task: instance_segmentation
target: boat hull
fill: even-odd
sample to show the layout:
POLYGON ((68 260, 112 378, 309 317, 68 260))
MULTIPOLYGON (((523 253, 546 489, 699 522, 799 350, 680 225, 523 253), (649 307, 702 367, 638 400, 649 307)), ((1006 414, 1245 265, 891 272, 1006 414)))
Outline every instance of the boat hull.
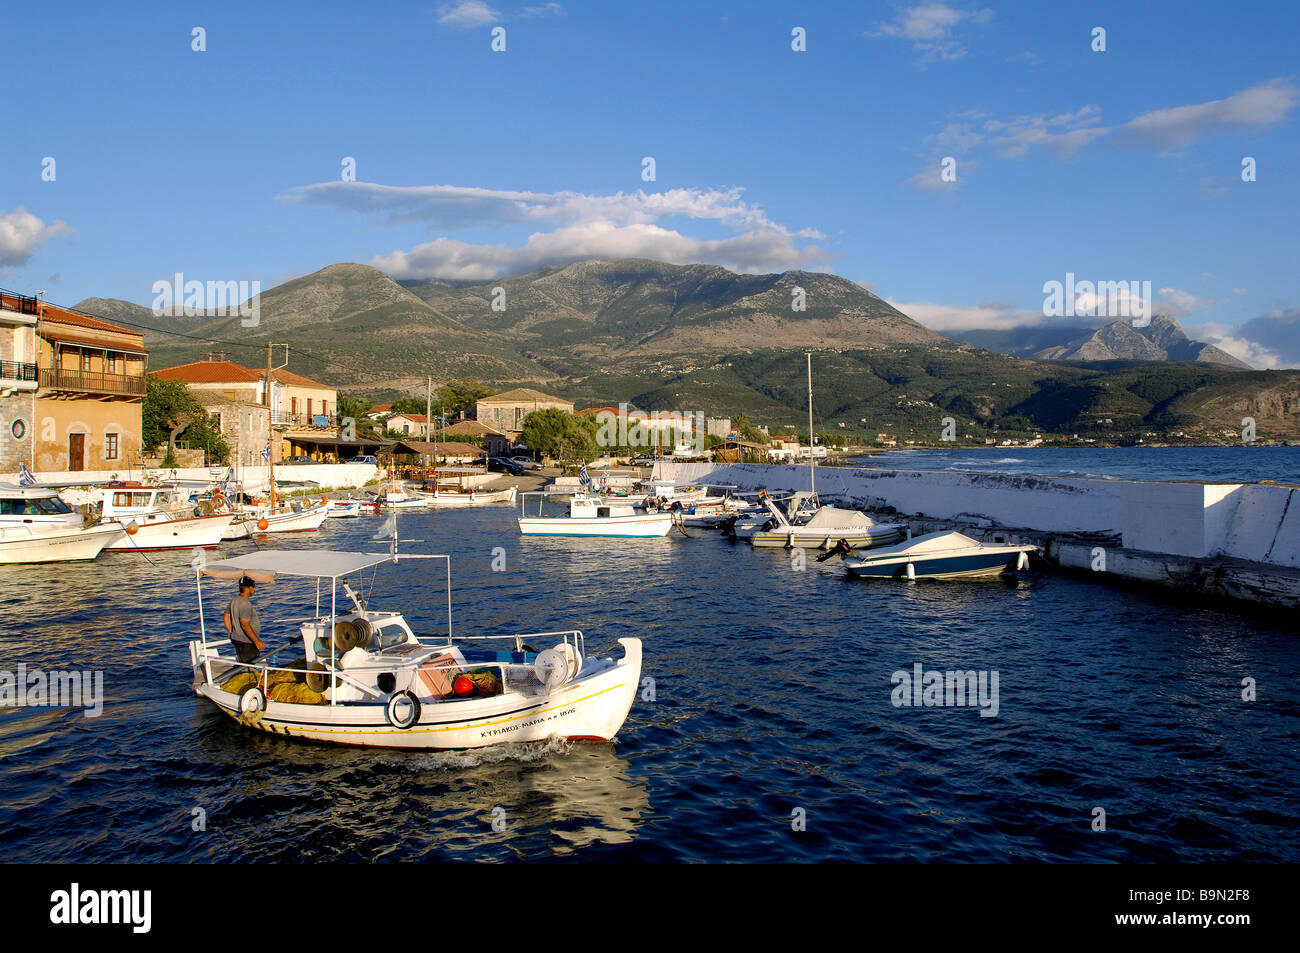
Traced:
POLYGON ((305 508, 298 512, 286 512, 273 515, 262 514, 250 515, 241 521, 244 536, 261 535, 270 535, 295 532, 309 532, 317 530, 329 515, 330 504, 325 503, 305 508), (263 530, 259 525, 262 519, 266 519, 267 527, 263 530))
POLYGON ((426 501, 428 506, 441 508, 462 507, 495 504, 514 504, 516 497, 517 489, 513 487, 505 490, 489 491, 475 491, 467 493, 451 492, 453 493, 438 492, 431 495, 426 501))
MULTIPOLYGON (((827 534, 823 531, 813 534, 801 533, 798 526, 792 530, 780 531, 765 531, 757 530, 744 536, 757 548, 800 548, 826 550, 833 548, 842 539, 855 549, 886 546, 903 541, 907 535, 904 529, 892 530, 882 533, 872 533, 852 532, 827 534)), ((743 534, 737 530, 737 537, 743 534)))
POLYGON ((253 719, 239 715, 239 697, 204 680, 199 643, 191 643, 191 660, 195 667, 197 694, 212 701, 223 713, 256 730, 319 742, 355 746, 431 750, 472 749, 504 743, 536 742, 557 739, 611 741, 625 722, 639 686, 642 652, 640 639, 620 638, 625 657, 613 662, 593 662, 593 671, 541 697, 512 692, 486 699, 421 703, 420 719, 407 730, 389 724, 383 703, 326 705, 297 704, 267 701, 265 710, 253 719))
POLYGON ((588 537, 653 538, 667 536, 672 527, 672 516, 665 515, 645 515, 598 517, 589 519, 565 517, 556 518, 542 517, 521 517, 518 521, 522 535, 588 537))
POLYGON ((157 551, 171 549, 213 548, 221 542, 225 532, 235 518, 235 514, 225 513, 208 516, 200 516, 140 523, 135 534, 127 533, 120 539, 105 547, 105 552, 157 551))
POLYGON ((846 563, 846 569, 853 577, 874 578, 908 578, 908 564, 913 567, 914 578, 954 579, 963 578, 992 577, 1015 571, 1020 557, 1020 552, 997 552, 924 559, 891 558, 886 560, 846 563))
POLYGON ((125 530, 119 524, 113 523, 65 533, 32 534, 20 535, 8 529, 0 530, 0 565, 31 564, 55 562, 94 560, 107 545, 126 536, 125 530))

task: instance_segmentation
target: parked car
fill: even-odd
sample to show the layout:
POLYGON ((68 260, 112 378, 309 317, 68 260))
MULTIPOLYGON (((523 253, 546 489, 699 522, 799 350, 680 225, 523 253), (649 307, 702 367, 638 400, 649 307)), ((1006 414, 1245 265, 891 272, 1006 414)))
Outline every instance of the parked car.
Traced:
POLYGON ((362 464, 369 464, 378 466, 378 461, 376 456, 372 455, 359 455, 347 462, 362 464))
POLYGON ((500 457, 490 457, 488 461, 488 470, 495 472, 503 472, 513 475, 518 475, 522 473, 524 469, 512 459, 500 457))
POLYGON ((630 462, 630 465, 636 467, 652 467, 656 461, 654 457, 648 456, 634 457, 630 462))
POLYGON ((542 464, 526 456, 514 456, 509 458, 513 462, 522 468, 528 470, 541 468, 542 464))

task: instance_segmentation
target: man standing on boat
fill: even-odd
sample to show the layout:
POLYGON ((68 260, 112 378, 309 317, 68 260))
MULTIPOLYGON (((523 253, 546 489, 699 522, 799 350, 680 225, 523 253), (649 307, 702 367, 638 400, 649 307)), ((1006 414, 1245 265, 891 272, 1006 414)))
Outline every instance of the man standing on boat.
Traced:
POLYGON ((236 649, 240 662, 252 662, 267 648, 260 638, 260 620, 251 600, 255 592, 255 581, 246 575, 239 579, 239 594, 231 600, 223 620, 228 636, 236 649))

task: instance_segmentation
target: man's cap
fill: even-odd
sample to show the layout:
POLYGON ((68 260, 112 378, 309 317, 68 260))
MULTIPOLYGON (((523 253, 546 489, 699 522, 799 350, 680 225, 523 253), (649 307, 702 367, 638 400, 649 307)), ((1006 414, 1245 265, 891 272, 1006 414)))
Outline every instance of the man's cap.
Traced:
POLYGON ((252 578, 244 574, 239 580, 238 583, 239 588, 248 588, 250 587, 255 588, 256 584, 252 578))

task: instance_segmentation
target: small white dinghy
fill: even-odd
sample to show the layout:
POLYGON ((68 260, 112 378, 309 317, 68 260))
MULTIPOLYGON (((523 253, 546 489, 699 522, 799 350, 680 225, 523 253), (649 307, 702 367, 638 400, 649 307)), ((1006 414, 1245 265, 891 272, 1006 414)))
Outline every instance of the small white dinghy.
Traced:
POLYGON ((985 544, 956 531, 941 531, 916 537, 904 543, 852 555, 845 553, 843 561, 847 571, 854 576, 916 579, 921 578, 941 579, 992 576, 1028 568, 1029 553, 1037 551, 1035 546, 985 544))
MULTIPOLYGON (((392 553, 342 552, 311 550, 265 550, 198 566, 196 578, 200 610, 200 638, 189 643, 194 690, 243 725, 287 737, 358 746, 418 749, 460 749, 552 739, 608 741, 621 729, 639 688, 642 648, 638 638, 621 638, 622 659, 588 657, 581 631, 451 638, 449 556, 400 556, 392 553), (239 663, 230 642, 207 631, 202 602, 204 578, 236 580, 246 574, 262 585, 291 577, 316 581, 316 611, 289 641, 250 663, 239 663), (373 610, 346 581, 382 564, 421 558, 447 560, 448 609, 447 634, 420 639, 400 612, 373 610)), ((273 643, 265 626, 262 639, 273 643)), ((224 591, 217 605, 224 610, 224 591)))
POLYGON ((361 500, 350 498, 344 500, 332 500, 326 518, 356 518, 360 516, 361 508, 361 500))

